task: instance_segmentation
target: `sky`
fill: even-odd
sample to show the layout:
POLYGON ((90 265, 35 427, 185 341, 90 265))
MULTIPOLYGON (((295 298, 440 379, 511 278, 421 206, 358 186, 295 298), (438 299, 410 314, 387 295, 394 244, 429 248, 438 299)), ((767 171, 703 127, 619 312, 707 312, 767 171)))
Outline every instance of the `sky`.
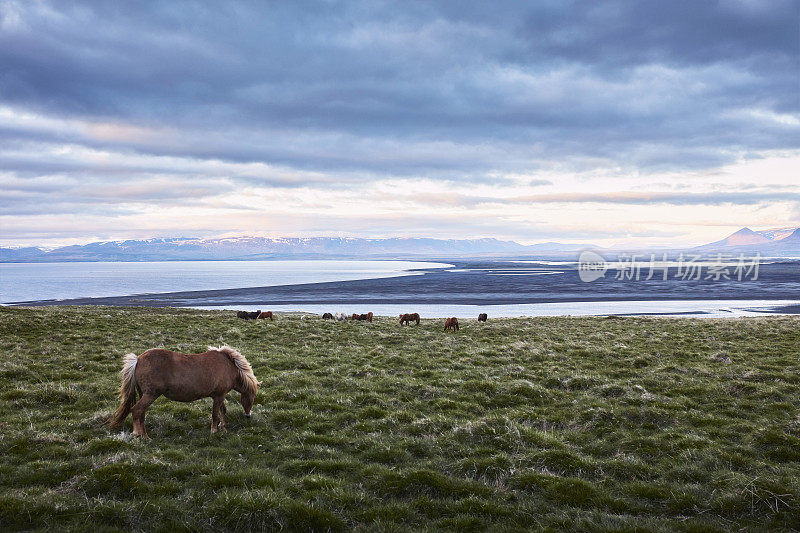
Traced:
POLYGON ((57 245, 149 237, 304 236, 495 238, 530 243, 553 241, 602 245, 688 245, 714 241, 744 226, 759 229, 800 225, 800 0, 543 1, 343 2, 149 2, 0 0, 0 246, 57 245))

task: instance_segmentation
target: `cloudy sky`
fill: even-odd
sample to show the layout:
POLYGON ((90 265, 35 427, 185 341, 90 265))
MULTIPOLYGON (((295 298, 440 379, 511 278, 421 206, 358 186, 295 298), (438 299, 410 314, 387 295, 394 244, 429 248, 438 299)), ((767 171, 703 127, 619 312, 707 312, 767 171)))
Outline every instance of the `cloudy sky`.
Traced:
POLYGON ((91 2, 0 0, 0 245, 51 245, 126 238, 239 235, 496 237, 530 243, 552 240, 600 244, 690 244, 715 240, 745 225, 757 229, 800 224, 800 0, 738 0, 467 2, 91 2))

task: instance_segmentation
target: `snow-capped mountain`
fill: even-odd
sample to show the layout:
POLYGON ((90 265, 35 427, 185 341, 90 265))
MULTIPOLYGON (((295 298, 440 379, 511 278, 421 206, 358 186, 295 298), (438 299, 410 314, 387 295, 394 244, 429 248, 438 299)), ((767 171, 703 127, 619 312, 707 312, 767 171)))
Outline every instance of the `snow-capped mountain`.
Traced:
MULTIPOLYGON (((231 260, 298 259, 343 259, 372 258, 396 259, 413 258, 558 256, 567 257, 585 249, 598 247, 587 244, 566 244, 551 242, 529 245, 489 238, 468 240, 421 238, 400 238, 372 239, 339 237, 279 238, 241 236, 222 238, 153 238, 141 240, 104 241, 81 245, 66 246, 49 250, 34 247, 20 248, 0 248, 0 262, 119 261, 231 260)), ((760 253, 764 255, 800 255, 800 228, 784 228, 759 231, 743 228, 724 239, 692 249, 705 253, 717 252, 734 253, 760 253)))
POLYGON ((800 228, 783 228, 754 231, 749 228, 742 228, 724 239, 695 248, 696 250, 709 251, 742 252, 768 254, 782 254, 786 253, 793 254, 800 253, 800 228))
POLYGON ((157 238, 142 240, 104 241, 81 245, 66 246, 47 251, 36 248, 14 249, 0 249, 0 262, 109 261, 218 260, 252 260, 276 258, 303 258, 418 257, 422 256, 433 257, 497 255, 522 255, 535 252, 561 252, 585 248, 589 245, 567 245, 554 243, 526 246, 514 242, 487 238, 466 240, 421 238, 402 238, 372 239, 329 237, 295 238, 242 237, 208 239, 192 238, 157 238))
POLYGON ((789 236, 793 233, 797 231, 798 228, 792 227, 787 227, 783 228, 777 228, 765 230, 755 232, 763 236, 772 241, 776 241, 781 240, 789 236))
POLYGON ((735 232, 724 239, 702 246, 712 248, 752 245, 756 245, 771 242, 771 239, 760 233, 745 227, 735 232))

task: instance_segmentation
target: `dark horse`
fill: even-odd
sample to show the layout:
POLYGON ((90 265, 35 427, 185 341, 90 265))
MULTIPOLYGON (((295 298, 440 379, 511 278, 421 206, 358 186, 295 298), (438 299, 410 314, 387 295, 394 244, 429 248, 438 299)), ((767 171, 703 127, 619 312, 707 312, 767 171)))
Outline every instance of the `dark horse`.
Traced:
POLYGON ((444 330, 445 332, 449 330, 454 331, 458 331, 459 329, 458 319, 456 317, 446 318, 445 323, 444 330))
POLYGON ((257 319, 267 319, 267 318, 271 321, 273 321, 273 315, 272 311, 268 311, 264 312, 260 312, 257 316, 257 319))
POLYGON ((258 318, 261 313, 261 311, 259 310, 255 312, 239 311, 237 313, 237 318, 246 319, 244 320, 254 319, 258 318))
POLYGON ((420 323, 420 317, 418 313, 408 313, 399 315, 400 323, 402 325, 409 325, 411 321, 415 321, 418 326, 420 323))
POLYGON ((480 313, 478 317, 478 322, 487 322, 488 317, 486 313, 480 313))
POLYGON ((334 318, 332 313, 327 312, 322 315, 322 318, 326 320, 334 318))
POLYGON ((145 427, 145 411, 161 395, 176 401, 189 402, 208 397, 213 398, 211 433, 225 428, 225 395, 232 389, 240 393, 240 401, 246 417, 250 417, 252 407, 260 384, 257 380, 248 361, 235 349, 224 346, 219 348, 211 348, 203 354, 186 354, 160 349, 149 349, 138 357, 132 353, 125 355, 121 372, 120 405, 109 421, 110 427, 117 427, 123 423, 128 414, 132 414, 133 434, 148 439, 145 427))

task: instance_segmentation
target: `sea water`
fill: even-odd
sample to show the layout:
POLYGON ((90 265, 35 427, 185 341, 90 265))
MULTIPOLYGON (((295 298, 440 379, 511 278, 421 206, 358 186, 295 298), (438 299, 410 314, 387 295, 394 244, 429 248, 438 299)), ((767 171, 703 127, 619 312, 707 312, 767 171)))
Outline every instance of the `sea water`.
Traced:
POLYGON ((413 274, 415 269, 447 268, 453 265, 440 263, 416 261, 348 260, 274 260, 270 261, 185 261, 163 262, 72 262, 50 263, 0 263, 0 303, 20 302, 37 300, 119 296, 138 294, 212 290, 382 278, 413 274))

